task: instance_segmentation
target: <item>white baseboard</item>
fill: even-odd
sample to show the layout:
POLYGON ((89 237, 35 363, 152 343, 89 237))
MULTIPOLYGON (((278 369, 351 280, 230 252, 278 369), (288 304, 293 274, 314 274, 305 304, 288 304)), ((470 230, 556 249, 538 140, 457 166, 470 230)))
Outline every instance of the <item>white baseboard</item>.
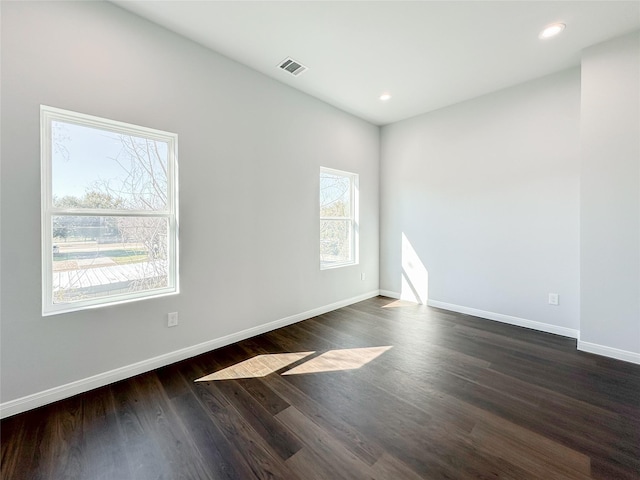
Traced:
POLYGON ((379 295, 395 299, 400 299, 400 293, 386 290, 379 290, 379 295))
POLYGON ((579 334, 579 330, 567 328, 541 322, 521 318, 492 312, 485 311, 473 308, 456 305, 429 299, 427 305, 433 307, 465 314, 496 321, 509 324, 572 338, 578 338, 579 334))
MULTIPOLYGON (((577 339, 577 350, 595 354, 611 358, 636 364, 640 364, 640 353, 637 353, 597 344, 586 342, 580 340, 580 331, 575 329, 571 329, 554 325, 481 310, 433 300, 428 300, 427 305, 433 307, 497 321, 527 328, 577 339)), ((379 294, 395 298, 400 298, 399 293, 381 290, 379 294)))
POLYGON ((377 290, 277 320, 232 334, 188 347, 122 367, 63 385, 42 391, 0 404, 0 418, 11 416, 100 387, 156 369, 233 343, 307 319, 377 296, 380 292, 377 290))
MULTIPOLYGON (((580 331, 545 323, 520 318, 447 303, 434 300, 428 300, 427 305, 433 307, 465 314, 509 324, 529 328, 540 331, 559 335, 577 339, 577 350, 595 354, 640 365, 640 353, 631 352, 601 345, 582 341, 580 339, 580 331)), ((395 299, 401 299, 401 293, 387 290, 380 290, 379 295, 395 299)))
POLYGON ((637 353, 596 344, 578 340, 577 347, 578 350, 612 358, 636 364, 640 364, 640 353, 637 353))

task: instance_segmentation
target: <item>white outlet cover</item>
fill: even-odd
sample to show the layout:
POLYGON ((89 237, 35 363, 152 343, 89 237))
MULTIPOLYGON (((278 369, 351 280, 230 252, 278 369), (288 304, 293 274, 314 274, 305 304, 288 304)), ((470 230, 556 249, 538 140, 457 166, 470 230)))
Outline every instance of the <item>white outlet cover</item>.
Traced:
POLYGON ((559 305, 559 295, 554 293, 550 293, 548 296, 548 303, 551 305, 559 305))
POLYGON ((178 313, 176 312, 171 312, 173 313, 168 313, 168 327, 178 326, 178 313))

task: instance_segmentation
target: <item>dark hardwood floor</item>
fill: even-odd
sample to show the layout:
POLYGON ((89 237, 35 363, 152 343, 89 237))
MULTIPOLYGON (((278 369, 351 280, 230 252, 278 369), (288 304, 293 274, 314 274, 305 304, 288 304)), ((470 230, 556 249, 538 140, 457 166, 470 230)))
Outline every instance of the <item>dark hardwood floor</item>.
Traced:
POLYGON ((292 479, 590 479, 640 479, 640 366, 578 352, 575 340, 430 308, 378 297, 148 373, 1 421, 2 479, 292 479))

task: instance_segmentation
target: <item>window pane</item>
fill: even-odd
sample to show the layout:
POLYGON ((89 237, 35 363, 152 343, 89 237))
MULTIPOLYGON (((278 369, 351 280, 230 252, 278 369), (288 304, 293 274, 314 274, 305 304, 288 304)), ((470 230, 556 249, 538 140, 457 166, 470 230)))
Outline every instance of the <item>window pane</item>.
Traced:
POLYGON ((125 293, 140 292, 168 287, 168 222, 167 218, 94 216, 53 216, 53 225, 52 269, 53 277, 53 300, 54 304, 106 297, 125 293))
POLYGON ((342 263, 347 263, 352 261, 351 243, 351 220, 320 220, 320 236, 321 240, 320 247, 320 255, 321 263, 325 264, 342 263))
POLYGON ((351 184, 350 177, 326 172, 321 172, 320 179, 320 217, 351 217, 351 195, 350 190, 351 184))
POLYGON ((52 174, 53 206, 60 208, 84 208, 146 210, 166 210, 168 194, 167 172, 169 145, 165 142, 54 120, 51 124, 52 134, 52 174))

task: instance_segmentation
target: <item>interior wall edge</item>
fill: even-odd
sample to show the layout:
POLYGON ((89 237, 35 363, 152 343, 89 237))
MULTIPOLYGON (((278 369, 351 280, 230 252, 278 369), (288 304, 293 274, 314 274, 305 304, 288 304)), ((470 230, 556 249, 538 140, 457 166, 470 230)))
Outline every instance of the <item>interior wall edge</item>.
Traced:
POLYGON ((611 358, 636 364, 640 365, 640 353, 628 351, 584 341, 578 340, 577 345, 577 350, 611 358))
POLYGON ((399 299, 401 298, 401 294, 398 292, 391 291, 389 290, 385 290, 381 289, 379 292, 380 295, 395 299, 399 299))

